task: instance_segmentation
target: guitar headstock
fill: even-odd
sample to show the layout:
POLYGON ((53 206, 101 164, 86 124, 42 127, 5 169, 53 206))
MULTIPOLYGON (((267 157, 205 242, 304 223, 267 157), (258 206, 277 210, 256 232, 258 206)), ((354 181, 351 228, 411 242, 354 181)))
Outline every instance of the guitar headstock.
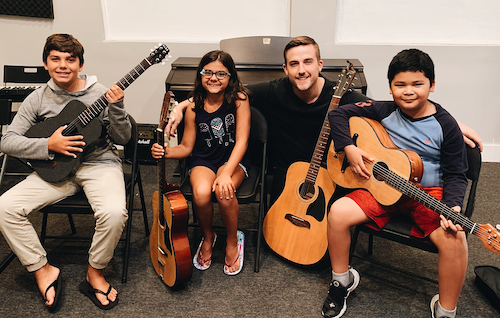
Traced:
POLYGON ((497 225, 497 229, 490 224, 481 224, 475 234, 477 236, 481 239, 485 248, 495 253, 500 254, 500 233, 497 231, 500 229, 500 225, 497 225))
POLYGON ((171 110, 174 106, 173 98, 174 94, 170 91, 167 91, 164 95, 161 112, 160 115, 160 119, 158 128, 162 130, 165 128, 168 122, 169 116, 171 110))
POLYGON ((148 61, 152 64, 157 64, 163 61, 166 57, 170 57, 169 54, 170 50, 169 49, 166 45, 160 43, 157 48, 155 45, 155 49, 152 49, 150 54, 147 58, 148 61))
POLYGON ((356 72, 353 67, 353 64, 348 61, 348 65, 342 71, 337 82, 334 95, 337 96, 342 96, 346 91, 350 89, 352 83, 355 78, 356 72))

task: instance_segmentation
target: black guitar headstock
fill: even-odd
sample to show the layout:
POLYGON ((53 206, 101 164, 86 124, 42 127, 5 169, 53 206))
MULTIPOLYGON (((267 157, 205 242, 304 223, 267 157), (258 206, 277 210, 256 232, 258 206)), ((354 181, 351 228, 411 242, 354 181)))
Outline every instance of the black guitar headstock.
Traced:
POLYGON ((157 48, 156 46, 150 54, 147 59, 151 64, 157 64, 163 61, 168 55, 170 50, 169 49, 166 45, 160 43, 157 48))

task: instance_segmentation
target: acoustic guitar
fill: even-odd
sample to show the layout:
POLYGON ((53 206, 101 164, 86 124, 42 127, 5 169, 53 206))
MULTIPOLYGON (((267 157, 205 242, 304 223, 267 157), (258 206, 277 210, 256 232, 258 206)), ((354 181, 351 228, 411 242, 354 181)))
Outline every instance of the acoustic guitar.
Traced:
MULTIPOLYGON (((154 191, 152 202, 154 219, 150 235, 150 253, 152 263, 156 272, 167 286, 172 287, 182 284, 190 280, 192 275, 192 266, 190 246, 187 235, 187 228, 189 215, 187 203, 184 197, 177 187, 168 183, 165 178, 165 158, 158 160, 158 191, 154 191)), ((164 130, 167 124, 169 110, 172 103, 171 92, 166 92, 164 97, 159 125, 157 129, 157 141, 160 145, 164 145, 164 130)))
POLYGON ((325 119, 310 163, 304 162, 295 162, 288 168, 283 191, 269 210, 265 217, 263 225, 263 232, 265 240, 272 250, 289 261, 302 265, 311 265, 320 261, 327 252, 327 229, 326 214, 329 201, 335 189, 335 185, 332 181, 327 170, 321 166, 323 155, 328 143, 330 132, 330 127, 328 117, 328 112, 337 107, 343 94, 350 88, 356 72, 350 63, 341 73, 325 119))
POLYGON ((349 122, 351 135, 356 146, 368 153, 374 160, 364 160, 365 165, 372 173, 369 179, 362 178, 352 172, 344 152, 336 153, 332 142, 328 155, 328 172, 336 184, 345 188, 355 189, 359 188, 368 190, 381 205, 391 205, 397 202, 403 194, 459 225, 467 232, 480 238, 485 248, 500 255, 500 243, 499 224, 496 228, 489 224, 477 224, 462 214, 456 212, 415 184, 420 182, 423 171, 423 167, 420 157, 414 152, 410 150, 401 150, 395 146, 387 132, 380 123, 374 120, 362 117, 350 117, 349 122))
MULTIPOLYGON (((26 131, 25 136, 31 138, 49 138, 60 126, 67 125, 66 129, 63 130, 62 135, 66 136, 77 135, 82 135, 85 143, 84 149, 97 140, 101 134, 102 128, 99 122, 95 119, 104 109, 109 104, 104 93, 101 97, 88 107, 83 103, 77 100, 70 101, 58 115, 36 124, 26 131)), ((82 158, 82 153, 77 151, 76 158, 59 153, 55 153, 54 160, 45 160, 21 159, 35 170, 41 178, 48 182, 59 182, 80 166, 82 158)), ((166 45, 160 44, 151 54, 140 63, 131 71, 116 83, 123 91, 152 65, 159 63, 168 55, 169 50, 166 45)))

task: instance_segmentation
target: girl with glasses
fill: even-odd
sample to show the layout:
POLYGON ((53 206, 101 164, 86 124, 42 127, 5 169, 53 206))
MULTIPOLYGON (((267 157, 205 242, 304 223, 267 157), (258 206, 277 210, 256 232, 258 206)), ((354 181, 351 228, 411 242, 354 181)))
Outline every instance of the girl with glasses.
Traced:
POLYGON ((198 68, 193 90, 188 99, 180 103, 179 106, 187 106, 183 138, 178 146, 167 148, 155 143, 152 147, 152 156, 156 159, 162 158, 181 159, 193 154, 189 160, 190 180, 193 190, 193 208, 197 216, 203 233, 203 237, 193 259, 194 266, 200 270, 207 270, 211 264, 212 252, 217 236, 212 227, 213 210, 212 201, 212 192, 216 195, 220 211, 227 233, 224 273, 228 275, 237 275, 243 267, 244 241, 243 232, 237 230, 239 206, 234 193, 247 175, 250 164, 246 154, 250 128, 250 117, 249 92, 239 81, 233 60, 228 53, 221 51, 213 51, 206 54, 201 60, 198 68))

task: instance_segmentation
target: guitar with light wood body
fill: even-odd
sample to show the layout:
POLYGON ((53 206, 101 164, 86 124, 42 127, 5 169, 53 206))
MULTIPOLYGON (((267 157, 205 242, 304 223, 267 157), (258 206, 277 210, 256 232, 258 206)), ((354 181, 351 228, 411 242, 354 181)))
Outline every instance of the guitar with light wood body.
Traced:
MULTIPOLYGON (((158 163, 158 190, 153 193, 152 205, 154 217, 153 224, 150 235, 150 250, 151 260, 155 270, 165 284, 170 287, 176 286, 184 283, 190 280, 192 275, 192 266, 190 246, 187 235, 187 227, 189 215, 187 203, 184 197, 178 188, 166 182, 165 177, 165 158, 161 158, 158 163)), ((164 145, 164 128, 166 127, 171 101, 171 92, 165 93, 160 119, 160 123, 157 130, 157 140, 160 145, 164 145)))

